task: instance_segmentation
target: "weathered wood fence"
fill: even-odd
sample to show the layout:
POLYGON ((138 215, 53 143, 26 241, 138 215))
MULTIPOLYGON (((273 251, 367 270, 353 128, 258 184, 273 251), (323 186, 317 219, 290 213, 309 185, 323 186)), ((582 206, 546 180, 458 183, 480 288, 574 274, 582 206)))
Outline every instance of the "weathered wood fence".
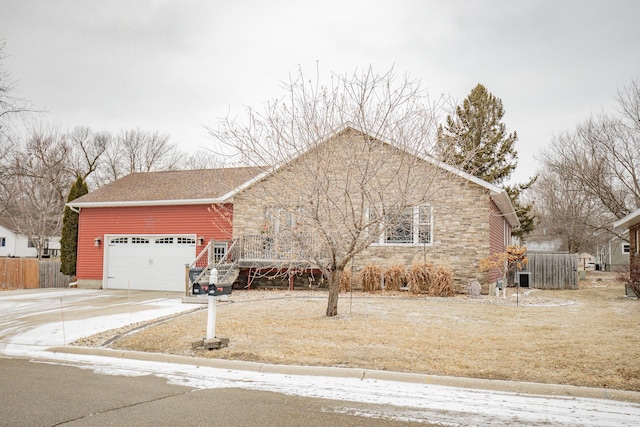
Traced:
POLYGON ((60 260, 41 260, 39 263, 39 288, 68 288, 72 280, 72 277, 65 275, 60 272, 61 264, 60 260))
POLYGON ((63 288, 68 287, 72 277, 60 273, 60 260, 40 260, 33 258, 0 258, 0 289, 25 289, 48 288, 63 288))
POLYGON ((577 269, 578 263, 578 258, 577 254, 553 254, 527 253, 528 263, 526 270, 531 272, 530 280, 531 280, 530 286, 539 289, 578 289, 578 273, 577 269))

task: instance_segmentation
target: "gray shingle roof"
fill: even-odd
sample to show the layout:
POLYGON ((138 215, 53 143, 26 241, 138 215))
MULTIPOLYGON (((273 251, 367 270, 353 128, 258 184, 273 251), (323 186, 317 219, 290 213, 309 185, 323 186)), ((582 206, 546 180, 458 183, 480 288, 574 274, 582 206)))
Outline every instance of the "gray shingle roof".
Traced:
POLYGON ((140 173, 133 173, 89 193, 69 203, 73 206, 79 206, 95 204, 125 204, 137 202, 148 204, 155 202, 160 203, 170 201, 192 201, 201 200, 205 202, 217 199, 240 186, 262 172, 262 169, 253 167, 241 167, 201 170, 171 171, 140 173))

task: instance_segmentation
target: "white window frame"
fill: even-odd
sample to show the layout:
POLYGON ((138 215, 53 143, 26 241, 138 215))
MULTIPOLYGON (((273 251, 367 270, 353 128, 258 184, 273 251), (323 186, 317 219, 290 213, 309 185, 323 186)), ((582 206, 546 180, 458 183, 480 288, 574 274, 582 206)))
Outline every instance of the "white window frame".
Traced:
POLYGON ((627 243, 623 242, 622 244, 621 242, 621 253, 624 254, 629 254, 631 253, 630 244, 631 243, 627 243))
POLYGON ((384 230, 380 235, 378 241, 373 244, 388 246, 429 246, 433 245, 434 238, 433 235, 433 207, 429 204, 422 204, 420 205, 406 208, 405 210, 411 210, 410 214, 412 218, 411 231, 411 242, 393 241, 389 241, 388 231, 394 228, 385 224, 384 230), (425 226, 429 227, 427 229, 429 237, 428 241, 422 242, 420 240, 420 229, 425 226), (428 209, 427 219, 421 221, 420 212, 424 208, 428 209))

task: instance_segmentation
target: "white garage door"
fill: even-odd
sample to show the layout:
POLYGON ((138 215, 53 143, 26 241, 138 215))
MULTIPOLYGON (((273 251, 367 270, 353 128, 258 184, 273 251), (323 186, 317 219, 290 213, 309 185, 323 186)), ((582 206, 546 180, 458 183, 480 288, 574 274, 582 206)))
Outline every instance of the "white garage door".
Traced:
POLYGON ((196 235, 141 235, 129 236, 105 236, 106 245, 105 260, 105 273, 104 288, 111 289, 129 289, 173 291, 183 291, 185 287, 185 264, 189 264, 196 258, 196 235))

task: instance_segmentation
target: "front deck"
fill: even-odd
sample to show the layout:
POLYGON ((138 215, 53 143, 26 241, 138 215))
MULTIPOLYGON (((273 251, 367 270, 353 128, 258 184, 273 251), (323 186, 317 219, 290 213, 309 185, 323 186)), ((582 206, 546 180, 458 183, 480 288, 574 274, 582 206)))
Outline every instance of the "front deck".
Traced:
POLYGON ((319 239, 309 234, 305 235, 299 235, 294 238, 290 236, 262 235, 244 235, 231 241, 211 241, 189 266, 187 276, 189 293, 193 288, 193 284, 208 284, 211 271, 215 268, 218 275, 218 284, 229 284, 240 282, 240 287, 249 289, 255 284, 257 280, 264 279, 272 281, 285 282, 289 289, 294 290, 297 277, 304 275, 308 276, 308 283, 304 284, 310 287, 322 277, 320 270, 314 261, 320 253, 319 239))

